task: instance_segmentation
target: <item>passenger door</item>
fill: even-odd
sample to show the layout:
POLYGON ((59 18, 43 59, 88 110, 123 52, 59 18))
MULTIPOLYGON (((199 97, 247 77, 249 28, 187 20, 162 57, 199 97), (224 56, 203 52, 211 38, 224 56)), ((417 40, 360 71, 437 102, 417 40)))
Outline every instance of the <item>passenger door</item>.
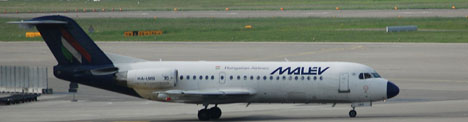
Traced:
POLYGON ((339 85, 339 93, 348 93, 350 92, 349 85, 349 73, 342 73, 340 74, 339 85))

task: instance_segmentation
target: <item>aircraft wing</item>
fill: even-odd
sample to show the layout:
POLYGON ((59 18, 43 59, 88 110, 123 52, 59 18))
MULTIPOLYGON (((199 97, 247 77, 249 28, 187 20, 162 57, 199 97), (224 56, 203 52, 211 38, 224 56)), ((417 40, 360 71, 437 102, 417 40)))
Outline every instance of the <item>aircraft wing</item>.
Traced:
POLYGON ((162 95, 160 99, 166 99, 171 98, 171 101, 176 102, 186 103, 207 104, 214 104, 229 103, 248 102, 250 97, 254 95, 255 95, 255 91, 253 91, 245 89, 213 89, 209 90, 170 90, 162 92, 158 92, 158 94, 162 95))
POLYGON ((166 94, 173 95, 193 95, 210 96, 221 96, 238 95, 253 95, 256 93, 254 92, 249 90, 241 89, 220 89, 216 90, 169 90, 165 92, 166 94))

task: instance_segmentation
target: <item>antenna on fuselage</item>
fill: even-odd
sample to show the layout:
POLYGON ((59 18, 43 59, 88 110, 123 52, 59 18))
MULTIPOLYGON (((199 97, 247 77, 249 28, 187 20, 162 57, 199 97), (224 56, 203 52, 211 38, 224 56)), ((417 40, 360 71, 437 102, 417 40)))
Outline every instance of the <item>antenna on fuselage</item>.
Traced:
POLYGON ((283 59, 287 62, 288 62, 290 61, 286 58, 283 59))

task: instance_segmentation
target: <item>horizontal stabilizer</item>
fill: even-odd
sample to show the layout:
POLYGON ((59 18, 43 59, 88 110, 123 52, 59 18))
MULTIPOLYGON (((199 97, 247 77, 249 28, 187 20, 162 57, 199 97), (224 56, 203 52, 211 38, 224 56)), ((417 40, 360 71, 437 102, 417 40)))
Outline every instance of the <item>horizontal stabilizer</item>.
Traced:
POLYGON ((29 20, 23 21, 24 20, 20 21, 11 21, 6 23, 11 24, 18 24, 21 26, 19 27, 26 28, 31 28, 36 25, 43 24, 67 24, 67 22, 65 21, 49 20, 38 20, 40 21, 33 20, 29 20))
POLYGON ((65 21, 49 20, 45 20, 35 21, 28 20, 24 21, 23 20, 21 21, 11 21, 6 23, 11 24, 31 24, 35 25, 40 24, 67 24, 67 22, 65 21))

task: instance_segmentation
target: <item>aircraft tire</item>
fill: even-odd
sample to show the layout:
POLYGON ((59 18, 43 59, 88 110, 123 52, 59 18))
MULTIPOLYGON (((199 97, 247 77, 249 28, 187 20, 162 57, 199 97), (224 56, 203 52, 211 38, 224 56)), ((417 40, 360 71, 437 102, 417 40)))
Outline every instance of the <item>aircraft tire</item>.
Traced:
POLYGON ((210 117, 210 119, 219 119, 221 116, 222 112, 220 108, 216 107, 213 107, 209 109, 210 117))
POLYGON ((198 119, 201 121, 206 121, 210 119, 210 113, 208 109, 202 109, 198 111, 198 119))
POLYGON ((352 110, 349 112, 349 116, 352 118, 356 117, 357 113, 355 110, 352 110))

